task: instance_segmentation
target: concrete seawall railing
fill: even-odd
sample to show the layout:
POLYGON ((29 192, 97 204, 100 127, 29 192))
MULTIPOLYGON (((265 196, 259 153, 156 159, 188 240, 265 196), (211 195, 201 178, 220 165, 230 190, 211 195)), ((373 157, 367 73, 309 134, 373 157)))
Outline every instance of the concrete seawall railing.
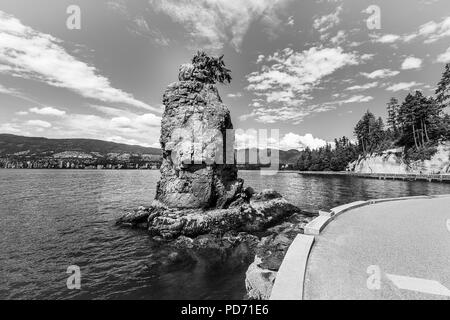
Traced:
POLYGON ((450 183, 450 174, 406 174, 384 173, 359 173, 343 171, 338 172, 324 171, 310 172, 300 171, 299 174, 302 175, 318 175, 341 176, 352 176, 362 178, 376 179, 383 180, 392 180, 415 181, 420 181, 437 182, 450 183))
POLYGON ((270 299, 273 300, 303 300, 304 282, 309 256, 314 245, 315 239, 326 227, 330 223, 340 215, 361 207, 373 205, 379 203, 395 201, 401 201, 450 197, 450 194, 446 195, 418 196, 396 198, 376 199, 365 201, 359 201, 339 206, 328 211, 319 211, 319 216, 307 224, 304 228, 304 234, 299 234, 289 248, 287 253, 284 258, 276 278, 270 299))

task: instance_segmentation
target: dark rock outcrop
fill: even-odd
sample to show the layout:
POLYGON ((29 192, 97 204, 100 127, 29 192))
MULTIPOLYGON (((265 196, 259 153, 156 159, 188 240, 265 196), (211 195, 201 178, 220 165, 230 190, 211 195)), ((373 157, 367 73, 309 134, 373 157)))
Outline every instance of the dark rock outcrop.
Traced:
POLYGON ((147 228, 148 226, 148 220, 150 213, 150 209, 151 208, 142 206, 132 211, 129 211, 123 214, 116 222, 117 225, 127 226, 141 228, 147 228))
POLYGON ((298 208, 290 204, 280 196, 280 197, 266 201, 255 202, 257 206, 241 198, 236 201, 236 206, 232 203, 228 209, 212 209, 208 210, 190 209, 177 209, 169 208, 153 210, 149 216, 148 223, 148 228, 151 234, 161 236, 166 239, 172 239, 181 235, 192 237, 210 233, 215 234, 223 234, 228 231, 249 232, 254 232, 263 231, 276 222, 293 214, 300 211, 298 208))
POLYGON ((117 222, 116 224, 137 227, 143 227, 148 229, 151 235, 155 236, 159 236, 165 239, 174 239, 180 236, 194 237, 210 233, 220 235, 229 231, 248 232, 260 232, 295 213, 300 213, 301 210, 288 202, 273 190, 266 190, 260 193, 256 194, 251 198, 248 198, 248 194, 244 192, 240 194, 232 204, 226 209, 189 209, 171 208, 155 200, 149 208, 141 207, 134 211, 124 214, 117 222))
POLYGON ((247 291, 247 295, 249 299, 260 300, 265 300, 269 299, 277 274, 286 253, 290 245, 298 234, 303 232, 303 228, 314 217, 306 213, 292 215, 287 221, 266 230, 267 235, 260 240, 255 250, 255 258, 247 270, 245 282, 247 291))

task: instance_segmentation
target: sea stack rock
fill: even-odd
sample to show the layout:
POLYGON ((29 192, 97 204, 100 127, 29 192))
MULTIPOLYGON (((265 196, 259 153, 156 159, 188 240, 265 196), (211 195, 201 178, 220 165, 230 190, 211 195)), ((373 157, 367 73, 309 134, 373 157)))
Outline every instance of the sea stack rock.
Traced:
POLYGON ((193 238, 203 235, 214 235, 220 238, 227 232, 248 233, 263 231, 290 216, 301 211, 295 206, 286 201, 280 194, 273 190, 265 190, 256 194, 251 187, 243 188, 243 181, 237 177, 237 169, 234 157, 234 134, 229 111, 222 102, 215 83, 225 83, 231 81, 230 72, 225 66, 221 58, 213 58, 200 51, 193 59, 191 64, 181 65, 177 82, 169 85, 163 96, 165 109, 162 119, 160 140, 163 151, 163 160, 161 168, 161 177, 158 183, 155 199, 150 207, 143 207, 125 214, 118 220, 116 224, 145 228, 156 238, 167 240, 175 239, 181 236, 193 238))
POLYGON ((141 207, 125 214, 117 220, 117 225, 146 228, 155 240, 166 241, 171 240, 169 246, 192 248, 198 250, 221 249, 242 244, 249 248, 248 254, 254 256, 254 260, 247 272, 245 281, 249 299, 268 299, 279 267, 286 251, 296 234, 303 232, 303 226, 312 219, 311 214, 302 211, 290 203, 277 192, 270 189, 257 193, 250 187, 243 188, 243 180, 239 179, 234 156, 234 134, 229 111, 222 102, 215 83, 225 83, 231 81, 230 72, 225 66, 221 58, 213 58, 200 51, 193 59, 191 64, 181 65, 177 82, 170 84, 162 97, 165 109, 162 119, 160 140, 163 153, 163 160, 161 168, 161 177, 158 183, 155 199, 149 207, 141 207), (264 237, 259 244, 256 235, 264 233, 264 237))
POLYGON ((156 200, 171 208, 201 209, 216 208, 224 208, 235 199, 242 190, 242 181, 237 178, 237 170, 234 161, 234 134, 229 111, 220 98, 217 88, 208 76, 206 71, 192 64, 188 64, 180 66, 179 81, 169 85, 163 97, 165 111, 162 118, 160 143, 163 151, 163 160, 161 168, 161 178, 157 187, 156 200))

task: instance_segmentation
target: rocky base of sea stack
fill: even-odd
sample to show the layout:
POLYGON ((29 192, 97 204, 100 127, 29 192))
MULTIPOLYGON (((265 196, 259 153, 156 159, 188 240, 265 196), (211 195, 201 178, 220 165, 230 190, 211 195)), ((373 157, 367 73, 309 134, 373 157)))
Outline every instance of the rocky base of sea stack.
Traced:
POLYGON ((181 236, 194 237, 206 234, 222 235, 229 231, 254 233, 263 231, 296 213, 301 213, 300 209, 286 201, 278 192, 271 190, 266 190, 255 195, 251 189, 247 188, 225 209, 194 209, 170 208, 155 200, 150 207, 141 207, 131 212, 126 213, 116 221, 118 225, 135 227, 147 229, 152 236, 168 240, 176 239, 181 236))
POLYGON ((117 220, 117 225, 147 229, 156 241, 167 242, 170 247, 181 248, 202 252, 206 251, 229 255, 235 249, 243 246, 247 248, 249 256, 248 260, 254 259, 247 272, 245 281, 248 299, 268 299, 279 268, 286 252, 296 235, 303 232, 303 228, 316 214, 305 212, 291 204, 278 193, 272 190, 265 190, 259 193, 254 193, 251 188, 247 188, 225 209, 179 209, 169 208, 155 200, 150 207, 141 207, 125 214, 117 220))

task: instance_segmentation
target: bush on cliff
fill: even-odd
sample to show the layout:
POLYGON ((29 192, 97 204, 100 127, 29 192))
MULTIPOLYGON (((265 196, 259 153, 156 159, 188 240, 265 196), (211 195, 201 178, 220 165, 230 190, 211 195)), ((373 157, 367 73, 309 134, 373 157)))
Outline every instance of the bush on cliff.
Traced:
POLYGON ((203 73, 204 78, 204 82, 213 84, 218 82, 223 84, 226 83, 230 83, 232 79, 231 74, 231 69, 226 68, 225 64, 223 60, 223 55, 219 57, 214 57, 210 56, 203 51, 198 51, 196 55, 193 57, 192 62, 195 68, 203 73))

